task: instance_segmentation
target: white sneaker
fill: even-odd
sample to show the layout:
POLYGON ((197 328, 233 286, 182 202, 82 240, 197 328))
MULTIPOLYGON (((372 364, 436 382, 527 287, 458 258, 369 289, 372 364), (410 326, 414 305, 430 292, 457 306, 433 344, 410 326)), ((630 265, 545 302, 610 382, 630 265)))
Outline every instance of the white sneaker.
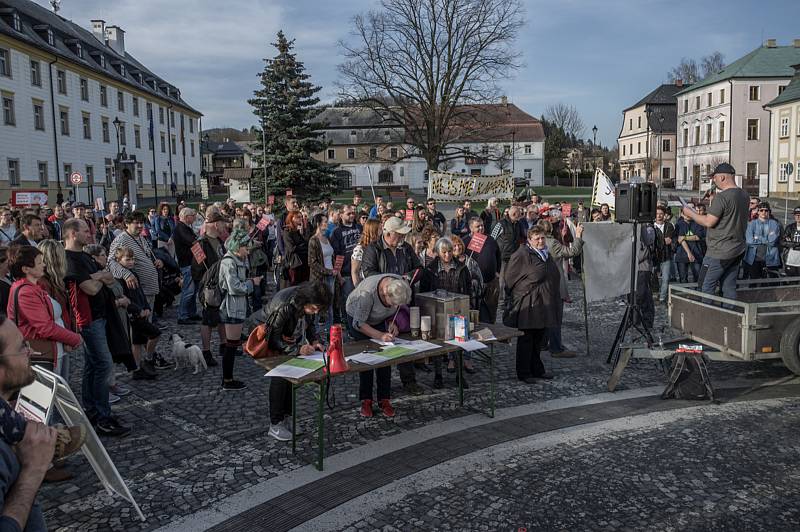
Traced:
POLYGON ((283 423, 275 425, 270 424, 269 435, 279 441, 289 441, 292 439, 292 435, 291 431, 286 428, 283 423))
POLYGON ((109 393, 109 404, 113 404, 119 401, 120 401, 120 396, 116 395, 112 393, 109 393))

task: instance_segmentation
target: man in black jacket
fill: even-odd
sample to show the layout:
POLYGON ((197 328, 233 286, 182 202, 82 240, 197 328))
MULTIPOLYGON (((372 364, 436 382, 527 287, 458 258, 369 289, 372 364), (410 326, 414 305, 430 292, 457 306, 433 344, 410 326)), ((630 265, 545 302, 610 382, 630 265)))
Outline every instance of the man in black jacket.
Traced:
POLYGON ((197 238, 192 228, 196 214, 196 210, 189 208, 184 208, 180 211, 179 219, 172 236, 175 247, 176 257, 181 271, 183 282, 178 317, 178 325, 185 325, 192 324, 202 321, 201 317, 197 314, 196 301, 196 285, 193 281, 191 273, 192 255, 191 249, 197 238))
POLYGON ((660 205, 656 209, 656 215, 654 225, 656 232, 656 237, 654 263, 654 269, 660 273, 659 303, 666 304, 668 292, 668 287, 671 275, 671 265, 675 247, 675 226, 670 222, 666 220, 667 212, 667 208, 660 205))
POLYGON ((438 230, 440 234, 444 234, 446 227, 446 220, 444 216, 441 212, 436 209, 436 200, 428 197, 426 204, 429 219, 430 219, 434 227, 438 230))
MULTIPOLYGON (((224 220, 220 213, 215 211, 206 217, 204 224, 204 236, 198 240, 205 255, 205 260, 199 264, 192 255, 191 274, 195 286, 201 289, 200 282, 205 273, 209 269, 225 255, 224 243, 220 237, 221 232, 224 228, 224 220)), ((201 326, 200 327, 202 350, 207 366, 213 367, 218 365, 211 352, 211 334, 212 328, 216 328, 219 336, 219 349, 220 357, 223 353, 226 340, 224 325, 220 322, 219 308, 203 305, 201 326)))
POLYGON ((9 245, 31 246, 35 247, 37 243, 42 237, 42 231, 43 227, 41 219, 34 214, 26 214, 21 220, 22 230, 21 232, 9 245))
POLYGON ((360 239, 363 229, 355 220, 355 207, 352 205, 344 205, 340 218, 340 222, 336 227, 333 232, 331 240, 331 245, 336 256, 344 256, 344 261, 340 272, 344 283, 341 288, 339 300, 334 302, 341 313, 348 296, 354 288, 351 273, 351 258, 353 250, 358 243, 360 239))
MULTIPOLYGON (((365 278, 375 275, 388 273, 405 276, 408 281, 419 282, 420 273, 415 274, 421 266, 418 256, 414 252, 410 244, 404 241, 405 236, 412 229, 397 217, 391 217, 384 223, 382 237, 365 248, 361 266, 365 278)), ((399 374, 405 390, 417 396, 425 392, 417 383, 413 363, 398 364, 399 374)))
MULTIPOLYGON (((486 323, 496 323, 499 294, 499 275, 502 262, 502 255, 496 241, 490 236, 486 235, 486 239, 479 254, 470 250, 464 251, 477 262, 483 278, 484 286, 484 292, 479 310, 480 314, 480 321, 486 323)), ((464 241, 465 248, 469 246, 472 239, 476 234, 485 234, 485 228, 483 220, 479 217, 473 217, 469 223, 470 234, 464 241)))
POLYGON ((500 276, 500 282, 499 297, 501 302, 505 301, 505 289, 503 272, 510 258, 519 247, 521 243, 526 241, 525 231, 520 220, 522 215, 520 207, 514 205, 509 208, 508 216, 503 218, 495 224, 492 230, 491 235, 496 241, 501 252, 502 262, 500 276))

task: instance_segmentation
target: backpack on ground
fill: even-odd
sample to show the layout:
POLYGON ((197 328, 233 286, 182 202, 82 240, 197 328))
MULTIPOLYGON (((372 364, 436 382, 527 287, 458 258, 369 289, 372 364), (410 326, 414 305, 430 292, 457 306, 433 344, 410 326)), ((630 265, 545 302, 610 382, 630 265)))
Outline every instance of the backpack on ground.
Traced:
POLYGON ((234 260, 230 257, 223 257, 213 264, 203 275, 200 281, 199 300, 203 307, 218 308, 220 307, 224 298, 224 293, 219 282, 219 274, 220 266, 223 260, 227 259, 234 260))

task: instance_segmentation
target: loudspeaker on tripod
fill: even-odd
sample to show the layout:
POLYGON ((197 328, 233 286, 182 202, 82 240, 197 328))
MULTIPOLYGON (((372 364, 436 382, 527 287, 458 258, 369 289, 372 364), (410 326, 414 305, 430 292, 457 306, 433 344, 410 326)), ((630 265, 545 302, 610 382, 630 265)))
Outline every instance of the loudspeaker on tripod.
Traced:
POLYGON ((615 212, 616 222, 621 223, 644 222, 654 222, 657 203, 657 186, 653 183, 618 183, 615 189, 615 212))

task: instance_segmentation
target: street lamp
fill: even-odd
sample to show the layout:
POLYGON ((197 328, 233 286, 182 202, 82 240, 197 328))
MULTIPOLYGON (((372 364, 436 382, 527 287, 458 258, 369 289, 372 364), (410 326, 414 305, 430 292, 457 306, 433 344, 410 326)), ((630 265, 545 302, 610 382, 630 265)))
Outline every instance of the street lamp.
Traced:
POLYGON ((114 126, 116 131, 117 149, 117 158, 119 158, 120 148, 120 126, 125 122, 121 121, 116 116, 112 123, 113 123, 114 126))
POLYGON ((650 119, 653 109, 648 106, 645 111, 647 121, 646 125, 647 129, 646 140, 646 165, 647 181, 650 182, 651 178, 651 163, 649 155, 650 155, 650 134, 651 128, 650 123, 650 119))
POLYGON ((592 129, 593 134, 592 157, 593 167, 595 175, 596 173, 596 137, 598 129, 596 125, 594 125, 592 129))
POLYGON ((596 125, 594 125, 592 129, 593 135, 593 150, 595 145, 596 147, 596 136, 598 129, 596 125))
POLYGON ((659 156, 659 195, 663 184, 663 124, 665 120, 663 113, 659 112, 657 119, 659 123, 659 146, 658 150, 659 156))

